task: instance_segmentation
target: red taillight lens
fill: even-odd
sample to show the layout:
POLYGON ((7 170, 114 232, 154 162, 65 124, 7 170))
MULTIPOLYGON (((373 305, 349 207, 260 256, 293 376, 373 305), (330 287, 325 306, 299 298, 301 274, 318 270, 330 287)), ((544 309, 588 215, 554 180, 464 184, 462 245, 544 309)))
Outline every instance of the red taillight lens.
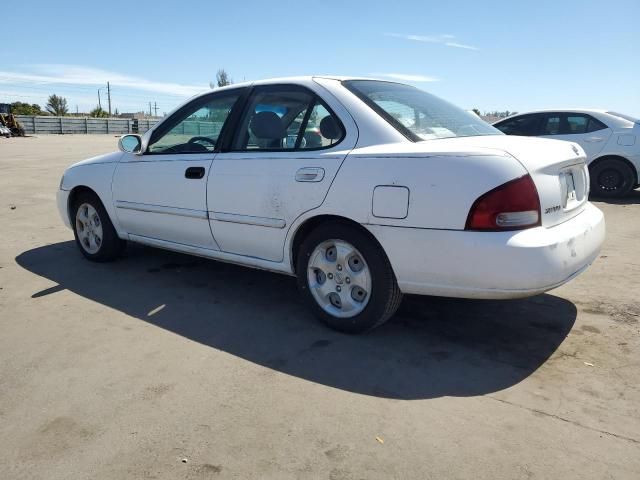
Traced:
POLYGON ((523 229, 540 225, 540 203, 537 189, 529 174, 506 183, 484 194, 475 201, 470 210, 465 227, 468 230, 490 230, 494 231, 523 229))

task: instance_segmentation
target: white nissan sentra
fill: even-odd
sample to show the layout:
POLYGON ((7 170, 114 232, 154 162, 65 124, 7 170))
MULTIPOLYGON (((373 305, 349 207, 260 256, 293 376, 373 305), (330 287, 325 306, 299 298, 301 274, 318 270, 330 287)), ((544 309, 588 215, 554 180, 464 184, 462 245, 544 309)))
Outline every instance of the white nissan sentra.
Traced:
POLYGON ((57 201, 64 223, 72 228, 80 251, 88 260, 105 261, 115 259, 128 241, 297 276, 300 291, 311 309, 330 327, 347 332, 362 332, 381 324, 394 314, 404 293, 487 299, 504 299, 535 295, 560 286, 586 269, 597 257, 606 232, 602 212, 587 201, 590 180, 583 150, 576 144, 556 140, 507 136, 470 114, 417 88, 397 83, 341 77, 299 77, 245 83, 213 90, 189 100, 143 136, 125 135, 119 141, 120 151, 89 159, 67 168, 61 181, 57 201))

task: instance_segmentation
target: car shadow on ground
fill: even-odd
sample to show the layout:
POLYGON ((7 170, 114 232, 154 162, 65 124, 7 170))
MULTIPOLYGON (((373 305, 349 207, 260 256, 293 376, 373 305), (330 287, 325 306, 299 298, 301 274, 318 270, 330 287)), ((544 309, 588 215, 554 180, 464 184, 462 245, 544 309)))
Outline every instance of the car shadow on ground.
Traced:
POLYGON ((623 197, 619 198, 609 198, 601 197, 594 195, 590 196, 589 200, 593 202, 599 202, 618 205, 631 205, 640 204, 640 189, 635 189, 637 190, 633 190, 623 197))
POLYGON ((567 336, 576 319, 576 307, 567 300, 547 294, 528 299, 504 301, 477 301, 428 297, 406 297, 397 315, 385 325, 365 335, 349 336, 329 330, 310 315, 299 298, 294 278, 140 246, 129 246, 127 257, 114 263, 94 264, 82 258, 73 241, 35 248, 20 254, 15 261, 26 270, 55 282, 57 286, 33 293, 32 298, 41 298, 64 289, 200 343, 272 369, 310 381, 351 392, 394 399, 420 399, 444 396, 467 396, 487 394, 509 387, 525 379, 543 364, 567 336))

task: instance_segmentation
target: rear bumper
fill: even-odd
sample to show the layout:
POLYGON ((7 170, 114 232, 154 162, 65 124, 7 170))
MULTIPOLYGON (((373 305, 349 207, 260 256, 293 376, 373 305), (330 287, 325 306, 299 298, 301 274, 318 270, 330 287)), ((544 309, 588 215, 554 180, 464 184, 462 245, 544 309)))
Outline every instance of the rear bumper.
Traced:
POLYGON ((370 225, 366 226, 380 242, 390 260, 401 289, 404 293, 455 297, 492 299, 525 297, 541 293, 564 284, 585 270, 597 257, 605 237, 605 223, 603 213, 589 202, 585 210, 571 220, 550 228, 540 227, 514 232, 475 232, 402 228, 370 225))
POLYGON ((58 210, 61 218, 63 222, 68 228, 72 228, 69 217, 68 206, 68 200, 70 191, 59 189, 56 196, 58 210))

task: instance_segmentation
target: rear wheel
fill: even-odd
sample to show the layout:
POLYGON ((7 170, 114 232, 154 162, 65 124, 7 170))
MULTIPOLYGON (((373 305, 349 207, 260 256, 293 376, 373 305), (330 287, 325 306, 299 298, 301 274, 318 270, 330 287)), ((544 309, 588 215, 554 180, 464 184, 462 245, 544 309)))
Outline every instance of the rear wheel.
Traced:
POLYGON ((76 242, 81 252, 87 259, 98 262, 112 261, 122 253, 126 243, 119 238, 101 201, 93 192, 81 192, 75 200, 72 210, 73 229, 76 242))
POLYGON ((298 252, 296 270, 299 288, 306 302, 318 317, 331 328, 348 333, 358 333, 372 329, 388 320, 399 307, 402 297, 389 261, 379 245, 366 234, 356 227, 346 224, 323 224, 311 232, 302 243, 298 252))
POLYGON ((620 197, 629 193, 633 188, 635 184, 634 172, 630 166, 622 160, 615 158, 609 158, 597 161, 590 170, 591 184, 591 192, 594 196, 609 197, 620 197))

